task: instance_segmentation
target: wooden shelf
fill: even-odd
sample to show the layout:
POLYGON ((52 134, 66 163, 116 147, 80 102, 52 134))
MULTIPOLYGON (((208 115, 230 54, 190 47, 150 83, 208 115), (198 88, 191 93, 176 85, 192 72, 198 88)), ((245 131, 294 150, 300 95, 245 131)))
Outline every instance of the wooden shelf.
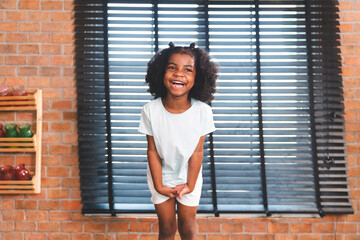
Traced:
POLYGON ((0 97, 0 112, 9 111, 34 111, 36 114, 36 132, 32 138, 0 138, 0 155, 3 153, 28 153, 35 154, 35 168, 33 173, 30 173, 33 179, 25 181, 0 181, 0 194, 29 194, 40 193, 41 185, 41 165, 42 121, 42 90, 27 90, 27 96, 14 96, 0 97))

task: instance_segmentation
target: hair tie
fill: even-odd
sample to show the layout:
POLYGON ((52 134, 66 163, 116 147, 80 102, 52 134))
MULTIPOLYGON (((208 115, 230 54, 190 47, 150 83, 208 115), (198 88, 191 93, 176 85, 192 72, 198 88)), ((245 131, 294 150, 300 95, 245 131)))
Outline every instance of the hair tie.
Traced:
POLYGON ((170 48, 170 49, 174 49, 175 48, 175 44, 173 42, 169 42, 169 44, 168 44, 170 48))
POLYGON ((194 49, 194 48, 196 44, 194 41, 193 43, 191 43, 189 47, 190 49, 194 49))

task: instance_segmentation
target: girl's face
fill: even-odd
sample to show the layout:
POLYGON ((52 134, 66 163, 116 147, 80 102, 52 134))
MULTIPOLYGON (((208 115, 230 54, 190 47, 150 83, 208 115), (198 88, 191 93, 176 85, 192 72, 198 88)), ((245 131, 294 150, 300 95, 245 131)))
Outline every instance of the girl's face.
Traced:
POLYGON ((192 56, 187 54, 175 53, 170 56, 168 63, 166 67, 163 81, 165 86, 167 90, 167 98, 170 95, 174 97, 186 97, 187 99, 189 93, 191 89, 194 85, 196 73, 195 66, 195 62, 192 56))

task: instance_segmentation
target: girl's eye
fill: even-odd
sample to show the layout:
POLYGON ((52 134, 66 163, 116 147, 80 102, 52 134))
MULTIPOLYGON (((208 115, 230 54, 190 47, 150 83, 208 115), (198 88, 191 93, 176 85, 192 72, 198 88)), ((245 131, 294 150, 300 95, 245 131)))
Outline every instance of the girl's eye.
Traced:
POLYGON ((175 70, 175 67, 173 66, 169 66, 168 69, 173 70, 175 70))
POLYGON ((186 72, 192 72, 192 69, 185 69, 186 72))

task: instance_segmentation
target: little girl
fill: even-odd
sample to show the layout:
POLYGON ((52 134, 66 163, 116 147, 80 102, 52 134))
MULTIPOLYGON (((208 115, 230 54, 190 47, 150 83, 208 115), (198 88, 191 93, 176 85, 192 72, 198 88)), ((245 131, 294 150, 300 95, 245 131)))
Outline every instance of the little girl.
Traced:
POLYGON ((210 60, 209 55, 204 51, 196 47, 194 42, 188 47, 175 47, 174 43, 169 43, 169 48, 165 49, 158 53, 149 61, 146 80, 149 85, 149 91, 155 99, 143 107, 139 128, 140 132, 147 135, 147 144, 148 167, 147 174, 148 184, 159 220, 159 240, 174 239, 176 231, 176 206, 178 215, 178 228, 182 240, 191 240, 196 239, 196 226, 195 219, 202 188, 202 174, 203 146, 206 135, 215 130, 211 107, 204 102, 210 102, 213 98, 218 69, 216 64, 210 60))

